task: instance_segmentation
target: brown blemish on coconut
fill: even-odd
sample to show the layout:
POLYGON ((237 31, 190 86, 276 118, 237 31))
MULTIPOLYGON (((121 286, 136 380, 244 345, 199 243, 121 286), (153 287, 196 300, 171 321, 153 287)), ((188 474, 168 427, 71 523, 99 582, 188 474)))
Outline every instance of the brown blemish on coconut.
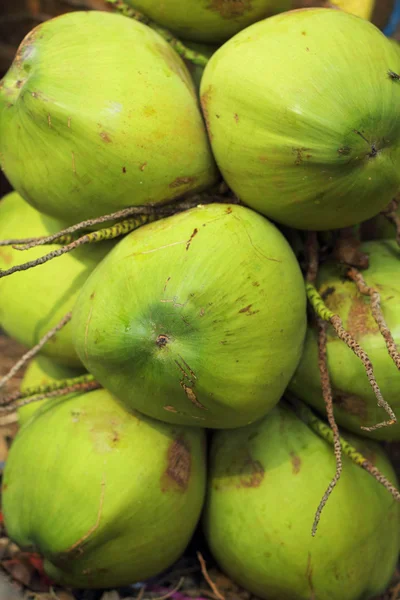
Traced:
POLYGON ((179 436, 169 446, 167 454, 167 467, 161 478, 161 490, 164 492, 174 488, 183 492, 187 490, 190 479, 192 458, 190 446, 188 442, 183 436, 179 436))
MULTIPOLYGON (((298 148, 292 148, 292 152, 296 154, 295 165, 300 165, 304 160, 304 154, 305 152, 309 152, 310 150, 309 148, 302 147, 298 148)), ((311 154, 307 154, 306 158, 311 158, 311 154)))
POLYGON ((363 336, 369 334, 375 334, 379 332, 379 329, 372 315, 369 304, 362 295, 357 295, 352 298, 351 306, 348 314, 347 323, 347 328, 350 332, 357 340, 363 336))
POLYGON ((207 8, 211 10, 220 14, 223 19, 234 19, 243 16, 252 9, 252 0, 211 0, 207 8))
POLYGON ((190 247, 191 243, 193 239, 197 234, 199 229, 195 228, 192 233, 189 239, 186 244, 186 251, 188 251, 190 247))
POLYGON ((207 410, 205 406, 199 402, 193 388, 187 385, 182 381, 181 380, 180 384, 186 395, 193 405, 204 410, 207 410))
POLYGON ((112 140, 108 133, 103 131, 99 134, 101 138, 105 143, 111 143, 112 141, 112 140))
POLYGON ((7 265, 11 265, 13 258, 12 260, 12 256, 7 250, 0 248, 0 259, 7 265))
POLYGON ((259 310, 251 310, 252 304, 249 305, 239 310, 239 314, 242 313, 247 315, 248 316, 254 315, 255 314, 259 312, 259 310))
POLYGON ((175 413, 179 412, 172 406, 168 405, 166 406, 164 406, 163 409, 169 412, 175 413))
POLYGON ((145 169, 147 165, 147 162, 142 163, 139 167, 139 169, 143 172, 145 169))
POLYGON ((264 468, 260 461, 254 459, 249 455, 244 462, 241 469, 240 477, 240 481, 237 487, 240 488, 255 488, 259 487, 262 482, 264 478, 265 472, 264 468))
POLYGON ((122 167, 122 173, 126 174, 125 173, 127 172, 126 167, 122 167))
POLYGON ((360 419, 361 423, 365 423, 368 417, 368 409, 367 402, 362 398, 358 396, 354 395, 338 390, 333 390, 333 402, 335 406, 336 406, 348 414, 348 415, 357 417, 360 419))
POLYGON ((213 135, 211 131, 210 122, 209 103, 211 99, 212 95, 213 86, 209 85, 205 92, 201 96, 200 100, 203 114, 210 141, 213 139, 213 135))
POLYGON ((239 121, 239 117, 237 113, 234 114, 234 119, 237 124, 239 121))
POLYGON ((293 452, 290 452, 292 467, 292 473, 295 475, 299 473, 301 468, 301 458, 292 451, 293 452))
POLYGON ((156 340, 156 344, 159 348, 163 348, 164 347, 168 344, 169 340, 168 336, 163 334, 159 334, 156 340))
POLYGON ((179 177, 169 184, 170 189, 171 188, 175 188, 187 185, 194 183, 197 179, 197 177, 179 177))

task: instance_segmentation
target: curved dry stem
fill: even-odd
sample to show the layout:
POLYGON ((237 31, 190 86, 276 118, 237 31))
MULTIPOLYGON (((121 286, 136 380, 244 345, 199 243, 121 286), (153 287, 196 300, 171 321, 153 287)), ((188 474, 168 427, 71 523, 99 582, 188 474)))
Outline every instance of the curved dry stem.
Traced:
POLYGON ((16 410, 34 402, 68 395, 74 393, 84 393, 102 388, 101 384, 96 381, 88 381, 90 382, 77 383, 49 392, 41 394, 33 395, 15 403, 6 405, 0 406, 0 414, 13 412, 16 410))
MULTIPOLYGON (((127 234, 143 225, 155 220, 156 217, 151 215, 141 215, 120 222, 110 227, 101 229, 97 231, 88 233, 74 241, 51 252, 31 261, 14 266, 7 270, 0 271, 0 278, 8 276, 20 271, 23 271, 38 266, 72 251, 83 245, 93 243, 97 243, 102 241, 114 239, 127 234)), ((31 243, 18 249, 27 249, 37 244, 31 241, 31 243)))
POLYGON ((90 374, 86 374, 81 376, 61 380, 44 385, 27 388, 23 391, 18 391, 0 399, 0 406, 3 406, 14 403, 20 400, 30 397, 44 394, 65 388, 71 385, 88 383, 94 381, 94 376, 90 374))
POLYGON ((54 242, 61 243, 60 238, 66 239, 68 244, 71 240, 71 234, 108 222, 125 219, 137 215, 145 215, 149 216, 154 215, 160 218, 170 216, 176 213, 195 208, 196 206, 214 203, 223 203, 236 204, 240 202, 236 199, 228 198, 220 194, 212 194, 208 193, 198 194, 178 202, 175 200, 164 204, 135 206, 124 209, 95 218, 82 221, 48 236, 42 236, 34 238, 27 238, 0 240, 0 246, 28 245, 35 241, 35 243, 28 247, 50 244, 54 242))
POLYGON ((149 26, 168 42, 182 58, 193 63, 193 64, 201 66, 206 66, 208 62, 208 58, 202 54, 194 51, 187 47, 168 30, 159 26, 158 24, 150 19, 121 0, 106 0, 106 2, 126 17, 132 18, 149 26))
MULTIPOLYGON (((352 462, 372 475, 376 480, 380 484, 389 492, 396 501, 400 501, 400 493, 396 486, 389 481, 367 458, 346 440, 340 436, 340 441, 342 453, 349 458, 352 462)), ((334 444, 334 435, 330 427, 314 414, 312 410, 301 401, 292 395, 285 393, 285 397, 290 403, 301 420, 306 424, 320 437, 332 445, 334 444)))
POLYGON ((350 268, 347 272, 347 276, 356 283, 358 291, 363 295, 370 297, 370 305, 372 314, 378 326, 380 332, 384 340, 390 356, 399 371, 400 369, 400 354, 397 349, 396 344, 390 330, 385 322, 380 303, 380 293, 374 288, 368 286, 361 274, 356 268, 350 268))
POLYGON ((333 443, 336 462, 336 471, 323 496, 316 512, 312 528, 312 536, 315 536, 323 509, 340 478, 342 471, 342 450, 340 440, 340 433, 334 416, 332 392, 327 363, 327 351, 326 347, 327 343, 327 323, 320 318, 317 319, 318 331, 318 360, 323 398, 325 403, 327 417, 333 436, 333 443))
POLYGON ((361 361, 365 369, 370 385, 373 390, 376 397, 378 405, 386 411, 390 418, 390 420, 379 423, 371 427, 361 427, 363 430, 370 431, 395 424, 397 420, 395 415, 389 404, 385 401, 375 377, 373 366, 371 361, 368 355, 361 347, 351 334, 344 328, 340 317, 332 312, 326 305, 314 285, 306 282, 306 290, 308 299, 315 312, 316 316, 331 324, 340 340, 344 342, 361 361))
POLYGON ((38 343, 21 357, 21 358, 0 381, 0 389, 4 387, 7 382, 30 360, 37 355, 45 344, 71 320, 72 313, 70 312, 62 318, 60 322, 44 335, 38 343))

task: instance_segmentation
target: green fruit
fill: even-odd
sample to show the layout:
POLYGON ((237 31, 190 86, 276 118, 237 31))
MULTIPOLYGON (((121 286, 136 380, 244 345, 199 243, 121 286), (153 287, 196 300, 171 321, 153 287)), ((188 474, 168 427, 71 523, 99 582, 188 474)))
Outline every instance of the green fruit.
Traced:
POLYGON ((171 426, 153 421, 135 412, 128 412, 106 390, 98 390, 70 399, 58 399, 42 407, 28 424, 20 430, 12 446, 5 469, 3 484, 3 514, 9 536, 22 548, 37 551, 44 557, 45 572, 57 583, 74 587, 92 588, 115 587, 140 581, 157 574, 169 566, 182 554, 198 522, 203 502, 205 486, 205 439, 203 430, 171 426))
POLYGON ((267 413, 279 400, 300 359, 306 323, 304 282, 295 256, 281 233, 263 217, 243 207, 215 204, 196 208, 140 228, 123 239, 87 281, 77 301, 72 319, 75 348, 84 365, 94 377, 128 406, 166 422, 221 428, 237 427, 250 423, 267 413))
MULTIPOLYGON (((29 347, 33 346, 71 310, 79 291, 89 274, 113 246, 112 242, 103 242, 90 246, 86 246, 48 262, 36 268, 16 273, 0 279, 0 325, 13 338, 29 347)), ((0 240, 12 238, 26 238, 50 235, 62 229, 62 223, 55 219, 43 216, 23 200, 15 191, 4 197, 0 202, 0 240)), ((70 325, 68 324, 43 347, 42 353, 66 365, 77 366, 81 365, 72 344, 70 325)), ((34 260, 60 247, 59 245, 47 245, 24 251, 15 250, 10 246, 0 248, 0 269, 7 269, 27 261, 34 260)))
MULTIPOLYGON (((204 523, 205 532, 211 551, 223 570, 237 582, 259 597, 272 600, 366 600, 384 591, 395 569, 400 548, 399 505, 383 487, 365 471, 344 457, 342 477, 325 507, 315 538, 311 537, 311 529, 317 507, 335 471, 334 449, 320 438, 287 408, 279 405, 263 420, 241 430, 216 432, 213 440, 204 523)), ((349 436, 349 441, 362 452, 395 484, 396 476, 384 452, 377 444, 349 436)))
POLYGON ((0 159, 5 173, 15 189, 30 203, 42 212, 69 222, 74 222, 112 212, 128 206, 159 202, 176 198, 187 192, 201 190, 216 182, 216 171, 192 82, 184 63, 167 42, 147 26, 120 15, 97 11, 69 13, 48 21, 35 28, 22 42, 12 66, 0 84, 0 159))
MULTIPOLYGON (((20 389, 22 393, 33 387, 47 385, 65 379, 73 378, 83 374, 85 370, 60 365, 45 356, 37 356, 29 365, 22 381, 20 389)), ((54 399, 36 401, 32 402, 18 409, 18 420, 20 427, 30 420, 31 416, 46 402, 54 402, 54 399)))
POLYGON ((184 39, 215 44, 224 42, 241 30, 253 23, 274 14, 287 10, 291 7, 292 0, 164 0, 155 2, 154 0, 127 0, 127 4, 131 5, 161 25, 171 30, 184 39))
POLYGON ((310 9, 284 13, 253 25, 232 38, 213 55, 205 70, 201 85, 202 105, 215 158, 226 182, 243 202, 276 221, 295 228, 324 230, 349 226, 370 218, 386 206, 400 186, 400 114, 397 108, 400 102, 400 83, 388 75, 389 69, 400 74, 400 54, 380 31, 370 23, 340 10, 310 9))
MULTIPOLYGON (((352 281, 344 279, 339 264, 326 264, 320 269, 317 287, 329 309, 341 317, 345 328, 350 332, 367 353, 373 364, 376 377, 384 398, 390 405, 400 421, 400 375, 389 355, 384 340, 372 315, 369 304, 369 298, 361 295, 352 281)), ((332 386, 336 420, 338 424, 354 432, 381 440, 400 440, 400 423, 368 433, 360 429, 361 426, 371 426, 389 418, 384 410, 377 406, 377 400, 370 386, 362 363, 344 343, 339 339, 330 325, 328 331, 327 351, 328 367, 332 386)), ((360 250, 369 255, 370 264, 368 269, 362 272, 363 277, 368 285, 380 292, 382 313, 396 344, 400 347, 400 250, 395 241, 383 240, 367 242, 361 245, 360 250)), ((325 414, 325 406, 322 395, 318 364, 317 331, 309 325, 303 354, 299 366, 289 386, 293 393, 325 414)))

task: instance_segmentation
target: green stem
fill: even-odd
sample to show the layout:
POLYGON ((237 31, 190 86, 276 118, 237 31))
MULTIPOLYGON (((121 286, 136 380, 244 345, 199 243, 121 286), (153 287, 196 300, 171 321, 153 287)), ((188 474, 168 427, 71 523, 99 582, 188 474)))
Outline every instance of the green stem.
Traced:
POLYGON ((134 19, 149 26, 160 35, 163 39, 169 43, 182 58, 196 65, 205 67, 209 60, 206 56, 187 47, 167 29, 163 28, 140 12, 136 10, 121 0, 107 0, 105 1, 124 16, 134 19))
POLYGON ((0 400, 0 406, 4 406, 29 397, 39 395, 45 394, 78 384, 82 384, 94 381, 93 375, 89 374, 85 374, 77 377, 64 379, 48 384, 27 388, 23 391, 16 392, 5 397, 0 400))

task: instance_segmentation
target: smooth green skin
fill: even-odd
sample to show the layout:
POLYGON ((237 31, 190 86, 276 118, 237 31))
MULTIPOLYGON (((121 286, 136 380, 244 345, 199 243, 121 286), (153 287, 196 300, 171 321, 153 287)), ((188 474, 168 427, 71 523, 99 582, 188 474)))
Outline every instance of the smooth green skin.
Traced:
MULTIPOLYGON (((71 310, 79 291, 89 274, 112 247, 113 243, 108 241, 84 247, 32 269, 15 273, 11 276, 0 279, 0 325, 12 337, 29 347, 33 346, 71 310)), ((55 219, 43 216, 23 200, 15 191, 4 197, 0 202, 0 239, 21 238, 49 235, 63 229, 63 224, 55 219)), ((63 364, 73 366, 82 366, 74 350, 71 335, 71 328, 69 323, 43 347, 42 353, 53 358, 63 364)), ((0 269, 7 269, 13 266, 39 257, 60 247, 59 245, 48 245, 24 251, 15 250, 10 246, 0 248, 0 269)))
POLYGON ((0 152, 2 168, 13 186, 25 199, 42 212, 60 218, 70 223, 112 212, 125 207, 169 200, 188 192, 204 189, 216 181, 216 170, 191 78, 182 60, 160 36, 145 25, 117 14, 97 11, 67 13, 35 28, 22 42, 12 66, 0 84, 0 152))
POLYGON ((33 548, 43 556, 46 573, 57 583, 74 587, 89 588, 117 587, 140 581, 157 574, 172 564, 183 552, 197 524, 203 504, 205 488, 205 436, 203 430, 170 426, 154 421, 134 412, 128 412, 106 390, 98 390, 70 399, 62 399, 43 407, 27 425, 20 430, 12 446, 5 469, 3 487, 3 514, 9 536, 22 548, 33 548))
MULTIPOLYGON (((83 369, 67 367, 57 363, 45 356, 39 356, 36 359, 32 360, 27 369, 23 378, 20 388, 21 392, 33 387, 47 385, 62 380, 76 377, 84 373, 83 369)), ((46 402, 54 402, 54 399, 36 401, 32 402, 18 409, 18 418, 19 426, 21 427, 30 420, 31 416, 46 402)))
POLYGON ((127 0, 127 4, 142 12, 160 25, 169 29, 178 36, 186 40, 216 44, 224 42, 241 30, 255 22, 291 8, 292 0, 156 0, 127 0))
MULTIPOLYGON (((204 66, 196 65, 192 62, 188 60, 185 60, 185 63, 189 71, 197 92, 199 94, 202 76, 204 72, 204 66)), ((209 45, 192 42, 186 42, 185 40, 184 44, 189 48, 203 55, 209 59, 215 52, 219 47, 215 45, 209 45)))
MULTIPOLYGON (((316 536, 310 535, 316 509, 336 469, 333 448, 315 434, 286 407, 279 405, 262 421, 240 430, 218 432, 213 437, 207 498, 204 516, 204 528, 211 551, 223 570, 237 582, 261 598, 273 600, 364 600, 382 592, 387 586, 395 569, 400 546, 399 506, 389 493, 368 474, 345 457, 342 476, 323 511, 316 536)), ((383 451, 377 444, 350 437, 349 441, 374 460, 376 465, 391 481, 396 482, 395 473, 383 451)))
POLYGON ((400 186, 400 114, 397 108, 400 101, 400 85, 388 76, 388 69, 400 73, 400 54, 373 24, 339 10, 309 9, 284 13, 253 25, 232 38, 213 55, 205 70, 201 84, 202 105, 215 158, 225 180, 243 202, 277 222, 300 229, 325 230, 350 226, 373 216, 386 206, 400 186), (370 157, 373 142, 378 155, 370 157), (368 141, 356 134, 355 130, 360 130, 368 141))
MULTIPOLYGON (((342 279, 340 269, 335 265, 325 265, 321 267, 318 279, 318 290, 323 295, 330 287, 336 290, 325 298, 326 305, 341 317, 345 328, 350 331, 371 359, 376 377, 384 398, 390 404, 400 422, 400 374, 388 354, 384 340, 377 328, 369 307, 369 300, 359 295, 353 282, 342 279)), ((338 339, 330 325, 328 331, 327 356, 335 407, 335 415, 337 423, 351 431, 379 440, 400 440, 400 423, 368 433, 360 429, 360 426, 371 426, 388 418, 387 412, 377 406, 377 401, 368 381, 365 371, 361 362, 345 344, 338 339)), ((400 345, 400 250, 395 241, 383 240, 367 242, 361 245, 361 250, 369 254, 370 267, 362 273, 367 284, 377 289, 381 297, 381 306, 385 320, 399 349, 400 345)), ((322 396, 318 363, 317 332, 309 325, 307 332, 303 355, 298 368, 289 386, 290 390, 300 398, 314 407, 322 414, 326 414, 325 406, 322 396)))
POLYGON ((87 281, 75 305, 72 321, 74 343, 78 355, 89 372, 125 404, 155 418, 168 422, 215 428, 227 428, 243 426, 265 415, 279 400, 300 359, 306 325, 305 294, 301 272, 292 250, 280 232, 263 217, 244 207, 215 204, 196 208, 140 228, 123 239, 87 281), (168 338, 167 344, 157 343, 160 335, 168 338))

